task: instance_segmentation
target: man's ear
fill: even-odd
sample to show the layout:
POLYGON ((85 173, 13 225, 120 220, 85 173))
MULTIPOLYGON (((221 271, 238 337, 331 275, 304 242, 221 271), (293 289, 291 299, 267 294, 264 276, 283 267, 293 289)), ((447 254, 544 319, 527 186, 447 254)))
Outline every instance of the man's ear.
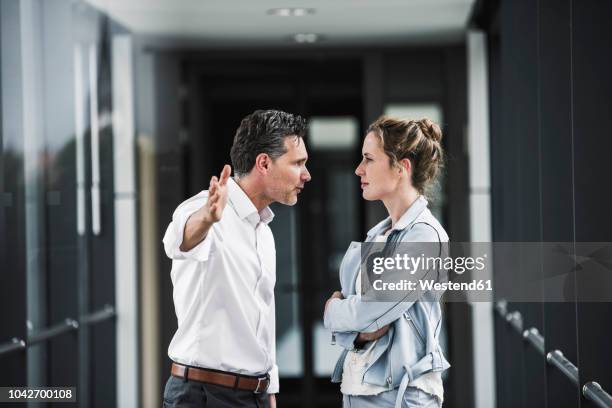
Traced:
POLYGON ((254 167, 257 172, 264 175, 268 172, 271 161, 271 158, 265 153, 260 153, 256 158, 254 167))

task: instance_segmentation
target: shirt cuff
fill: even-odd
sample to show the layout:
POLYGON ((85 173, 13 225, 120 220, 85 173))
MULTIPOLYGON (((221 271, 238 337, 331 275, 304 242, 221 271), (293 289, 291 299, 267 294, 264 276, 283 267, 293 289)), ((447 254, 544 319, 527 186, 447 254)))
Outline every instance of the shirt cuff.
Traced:
POLYGON ((336 344, 345 349, 350 351, 355 349, 355 345, 354 343, 356 339, 359 334, 358 332, 332 332, 336 344))
POLYGON ((268 394, 274 394, 279 393, 279 381, 278 366, 275 364, 269 374, 270 374, 270 385, 267 391, 268 394))
POLYGON ((336 298, 332 298, 327 305, 327 307, 324 312, 324 327, 333 331, 331 314, 332 310, 330 310, 334 307, 334 303, 336 303, 342 300, 343 299, 336 298))

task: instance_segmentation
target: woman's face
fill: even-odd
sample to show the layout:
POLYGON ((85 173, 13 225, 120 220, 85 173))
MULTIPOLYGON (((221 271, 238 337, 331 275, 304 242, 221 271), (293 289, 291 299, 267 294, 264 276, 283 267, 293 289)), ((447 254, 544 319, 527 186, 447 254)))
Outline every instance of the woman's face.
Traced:
POLYGON ((369 132, 363 142, 362 153, 362 161, 355 170, 355 174, 360 177, 362 193, 363 198, 370 201, 383 199, 395 191, 401 178, 401 172, 395 167, 391 166, 389 156, 384 152, 380 138, 372 132, 369 132))

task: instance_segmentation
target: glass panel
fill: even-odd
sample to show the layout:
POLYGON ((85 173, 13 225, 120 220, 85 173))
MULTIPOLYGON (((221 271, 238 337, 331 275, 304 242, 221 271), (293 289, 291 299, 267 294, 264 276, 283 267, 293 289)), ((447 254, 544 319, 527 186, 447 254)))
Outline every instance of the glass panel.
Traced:
POLYGON ((309 144, 310 148, 319 150, 340 149, 350 149, 355 145, 358 135, 358 124, 356 119, 352 117, 320 117, 318 118, 312 118, 309 123, 309 144))
POLYGON ((355 239, 357 232, 356 214, 357 200, 354 194, 358 179, 353 172, 352 168, 347 169, 341 169, 332 171, 329 175, 329 191, 330 196, 326 208, 328 215, 330 224, 330 228, 329 232, 331 236, 331 255, 329 258, 329 272, 331 277, 335 279, 338 275, 338 269, 347 248, 350 242, 355 239))
POLYGON ((397 117, 410 120, 417 120, 426 117, 441 125, 443 117, 441 108, 438 104, 428 103, 395 103, 393 104, 389 104, 385 106, 385 115, 397 117))
MULTIPOLYGON (((354 173, 357 161, 355 157, 359 136, 358 121, 353 117, 328 117, 324 118, 312 118, 310 122, 309 135, 310 148, 315 150, 313 161, 313 186, 320 190, 317 194, 317 207, 322 212, 317 216, 323 223, 316 229, 320 237, 316 239, 321 247, 318 252, 323 259, 315 262, 322 267, 313 272, 312 279, 319 284, 316 296, 316 305, 322 305, 332 291, 338 289, 338 270, 346 249, 352 240, 358 239, 359 229, 357 209, 359 197, 358 180, 354 173)), ((331 333, 324 328, 320 314, 315 320, 312 331, 313 341, 313 370, 316 377, 329 377, 333 371, 334 366, 341 351, 339 347, 331 344, 331 333)))
MULTIPOLYGON (((359 196, 355 194, 355 187, 357 183, 357 179, 348 163, 346 167, 329 172, 328 179, 328 195, 325 209, 327 213, 329 241, 327 272, 329 277, 326 281, 337 282, 340 264, 347 248, 357 235, 358 229, 356 208, 359 196)), ((328 376, 332 373, 338 356, 341 350, 336 346, 330 345, 330 332, 323 327, 322 319, 315 324, 314 333, 314 343, 315 347, 314 360, 314 371, 316 376, 328 376)), ((337 290, 337 287, 322 291, 326 300, 332 290, 337 290)))
POLYGON ((297 268, 296 263, 296 208, 274 203, 271 207, 276 216, 270 224, 275 240, 277 258, 276 277, 276 309, 277 363, 279 367, 279 375, 285 378, 290 377, 300 377, 303 373, 303 360, 302 329, 299 321, 298 304, 299 300, 297 268))

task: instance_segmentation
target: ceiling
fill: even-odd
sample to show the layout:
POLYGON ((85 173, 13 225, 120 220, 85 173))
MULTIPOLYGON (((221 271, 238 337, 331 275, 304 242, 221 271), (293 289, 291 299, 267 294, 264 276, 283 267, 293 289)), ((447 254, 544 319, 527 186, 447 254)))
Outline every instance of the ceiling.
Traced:
POLYGON ((462 41, 473 0, 276 0, 116 0, 85 0, 135 33, 167 40, 193 41, 211 46, 284 46, 293 45, 297 47, 330 46, 425 44, 455 43, 462 41), (297 7, 314 9, 314 13, 300 17, 281 17, 268 14, 268 10, 281 7, 297 7), (302 33, 313 33, 319 35, 316 44, 296 43, 293 36, 302 33))

